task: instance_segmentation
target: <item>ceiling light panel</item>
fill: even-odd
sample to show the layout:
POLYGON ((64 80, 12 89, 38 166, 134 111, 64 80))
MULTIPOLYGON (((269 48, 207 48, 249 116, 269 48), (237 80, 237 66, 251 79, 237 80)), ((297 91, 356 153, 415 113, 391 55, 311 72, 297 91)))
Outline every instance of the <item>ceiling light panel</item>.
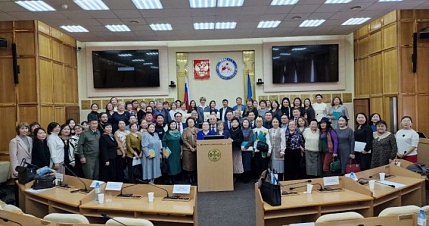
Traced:
POLYGON ((341 24, 344 25, 357 25, 362 24, 371 19, 372 18, 366 17, 364 18, 351 18, 346 21, 343 23, 341 24))
POLYGON ((69 32, 90 32, 87 29, 79 25, 61 25, 63 26, 59 26, 63 29, 69 32))
POLYGON ((165 24, 150 24, 151 29, 155 31, 168 31, 173 30, 171 24, 167 24, 169 23, 165 24))
POLYGON ((86 10, 109 10, 109 9, 105 3, 103 1, 99 0, 72 0, 83 9, 86 10))
POLYGON ((217 7, 239 7, 243 6, 244 0, 218 0, 217 3, 217 7))
POLYGON ((315 27, 319 26, 326 21, 322 19, 320 20, 306 20, 302 22, 299 26, 300 27, 315 27))
POLYGON ((114 32, 127 32, 131 31, 129 27, 125 25, 106 25, 105 27, 111 31, 114 32))
POLYGON ((205 22, 201 23, 195 23, 193 24, 194 28, 194 30, 207 30, 214 29, 215 27, 215 23, 211 22, 205 22))
POLYGON ((163 7, 160 1, 161 0, 132 0, 132 1, 136 7, 136 8, 141 9, 163 9, 163 7))
POLYGON ((299 0, 272 0, 271 5, 292 5, 296 4, 299 0))
POLYGON ((324 4, 340 4, 349 3, 353 0, 326 0, 324 4))
POLYGON ((216 0, 189 0, 190 6, 192 8, 209 8, 216 7, 216 0))
POLYGON ((257 27, 258 28, 275 28, 282 22, 280 21, 260 21, 257 27))
POLYGON ((235 22, 217 22, 215 25, 215 29, 235 29, 237 23, 235 22))
POLYGON ((43 1, 16 1, 15 3, 30 11, 55 11, 55 9, 43 1))

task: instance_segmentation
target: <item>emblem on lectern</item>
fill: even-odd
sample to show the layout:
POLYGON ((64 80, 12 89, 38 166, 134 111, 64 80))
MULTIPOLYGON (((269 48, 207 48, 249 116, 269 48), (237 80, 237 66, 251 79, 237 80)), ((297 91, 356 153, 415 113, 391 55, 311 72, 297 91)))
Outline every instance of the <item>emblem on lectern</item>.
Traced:
POLYGON ((221 152, 217 149, 212 149, 214 150, 210 150, 208 153, 208 157, 210 161, 215 162, 219 161, 221 157, 221 152))

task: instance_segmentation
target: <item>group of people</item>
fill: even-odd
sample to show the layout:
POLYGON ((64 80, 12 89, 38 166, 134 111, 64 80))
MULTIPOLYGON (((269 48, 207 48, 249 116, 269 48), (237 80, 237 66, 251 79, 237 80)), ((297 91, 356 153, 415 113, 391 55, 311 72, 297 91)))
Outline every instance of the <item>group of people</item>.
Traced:
POLYGON ((353 159, 358 162, 363 170, 387 164, 395 158, 402 158, 413 162, 417 162, 417 147, 419 136, 412 128, 412 119, 408 115, 401 118, 402 128, 394 135, 388 132, 386 122, 382 121, 379 114, 372 114, 369 119, 364 113, 355 114, 356 126, 354 130, 348 126, 349 117, 347 109, 339 97, 334 97, 330 105, 323 102, 323 95, 317 94, 315 104, 308 98, 302 102, 300 98, 295 98, 292 103, 287 97, 280 102, 274 101, 247 99, 246 105, 242 105, 242 98, 237 97, 235 106, 229 106, 229 100, 223 99, 221 108, 216 108, 216 103, 213 99, 207 106, 205 97, 201 97, 199 106, 192 100, 189 106, 179 100, 172 103, 151 101, 147 104, 143 101, 120 102, 113 96, 102 113, 97 104, 93 104, 85 122, 78 124, 72 119, 68 119, 63 125, 53 121, 45 129, 35 122, 31 124, 21 123, 16 127, 17 136, 11 140, 9 147, 13 178, 17 177, 16 167, 24 159, 39 167, 48 166, 61 173, 78 175, 83 178, 135 183, 141 181, 164 183, 168 184, 186 181, 191 184, 197 184, 196 169, 197 140, 213 135, 219 135, 232 140, 233 172, 236 179, 248 182, 253 178, 258 178, 264 169, 270 168, 279 174, 279 180, 290 180, 308 177, 318 177, 332 174, 329 165, 337 157, 341 164, 341 174, 345 173, 346 165, 353 159), (362 150, 355 149, 355 145, 359 145, 362 150))

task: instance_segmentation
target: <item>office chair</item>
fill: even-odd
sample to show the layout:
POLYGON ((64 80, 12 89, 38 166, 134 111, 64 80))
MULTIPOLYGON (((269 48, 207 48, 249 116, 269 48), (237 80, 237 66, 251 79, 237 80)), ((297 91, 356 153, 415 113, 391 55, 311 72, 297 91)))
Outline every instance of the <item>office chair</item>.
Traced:
POLYGON ((114 219, 109 219, 106 223, 106 225, 125 225, 142 226, 155 226, 149 220, 138 218, 117 217, 116 217, 112 218, 114 219))
POLYGON ((336 213, 323 215, 319 217, 316 221, 316 223, 328 222, 335 221, 345 220, 358 219, 363 219, 364 217, 360 214, 356 212, 346 212, 342 213, 336 213))
POLYGON ((406 205, 408 206, 393 207, 389 207, 380 212, 379 217, 384 216, 396 216, 406 214, 415 214, 419 213, 420 208, 418 206, 412 205, 406 205))
POLYGON ((42 219, 52 222, 63 223, 72 223, 89 224, 89 223, 88 219, 84 216, 80 214, 70 214, 56 213, 52 213, 47 215, 42 219))

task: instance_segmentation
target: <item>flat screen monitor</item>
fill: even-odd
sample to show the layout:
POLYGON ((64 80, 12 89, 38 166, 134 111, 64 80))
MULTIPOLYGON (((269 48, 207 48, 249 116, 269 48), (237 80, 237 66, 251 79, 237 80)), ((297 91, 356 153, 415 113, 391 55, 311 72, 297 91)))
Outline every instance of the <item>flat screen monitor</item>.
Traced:
POLYGON ((93 76, 94 88, 124 88, 147 87, 160 87, 159 58, 159 50, 106 50, 104 51, 92 51, 93 76))
POLYGON ((309 45, 287 46, 272 46, 272 78, 274 84, 309 83, 339 82, 339 44, 325 44, 323 45, 309 45))
POLYGON ((205 140, 221 139, 224 139, 224 136, 222 135, 207 135, 209 136, 205 136, 204 139, 205 140))

